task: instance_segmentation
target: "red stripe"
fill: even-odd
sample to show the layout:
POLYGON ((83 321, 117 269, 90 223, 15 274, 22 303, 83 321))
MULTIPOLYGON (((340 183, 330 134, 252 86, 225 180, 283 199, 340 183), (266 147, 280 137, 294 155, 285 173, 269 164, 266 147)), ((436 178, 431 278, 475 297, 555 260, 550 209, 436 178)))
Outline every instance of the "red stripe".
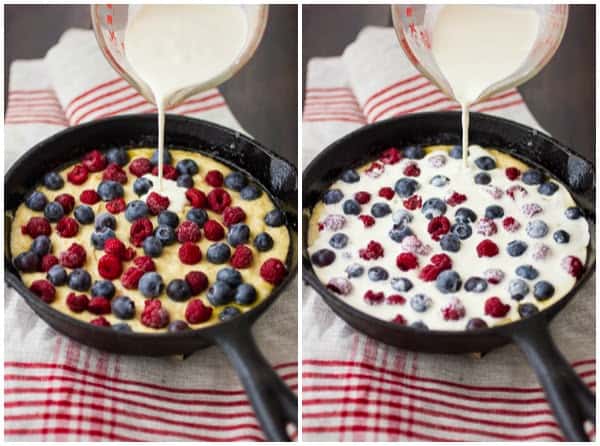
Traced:
POLYGON ((72 106, 78 101, 103 88, 121 82, 125 82, 124 78, 119 77, 114 79, 97 85, 92 88, 85 91, 70 101, 66 108, 67 113, 72 106))
POLYGON ((391 85, 380 90, 369 97, 365 102, 364 108, 369 107, 371 101, 393 89, 399 86, 404 85, 408 83, 423 77, 422 75, 418 74, 401 80, 391 85))
POLYGON ((577 367, 581 365, 591 364, 595 365, 596 363, 596 359, 583 359, 585 360, 581 360, 573 362, 571 364, 572 367, 577 367))
POLYGON ((127 90, 133 90, 133 87, 127 85, 108 92, 92 98, 87 101, 83 102, 73 109, 68 111, 68 116, 71 117, 76 113, 83 108, 96 102, 99 100, 104 99, 127 90))
POLYGON ((127 437, 110 433, 106 433, 99 429, 66 428, 60 427, 56 427, 54 428, 34 428, 12 429, 5 429, 4 433, 5 436, 10 435, 20 436, 29 435, 43 435, 45 436, 49 434, 62 435, 71 434, 84 435, 88 435, 91 437, 96 437, 99 439, 107 439, 117 441, 130 441, 128 442, 141 441, 137 438, 127 437))
POLYGON ((364 107, 365 114, 369 114, 376 108, 390 101, 399 97, 407 94, 412 93, 422 88, 429 86, 434 86, 427 80, 422 83, 415 86, 398 92, 391 96, 387 97, 372 105, 368 107, 364 107))
MULTIPOLYGON (((118 99, 111 102, 105 103, 90 109, 83 113, 75 120, 75 124, 79 124, 87 117, 94 112, 102 110, 113 106, 119 104, 126 102, 130 100, 142 96, 137 92, 133 92, 133 93, 118 99)), ((144 99, 140 102, 136 103, 138 105, 143 105, 149 103, 144 99)), ((97 119, 106 115, 100 115, 97 119)))
POLYGON ((37 99, 15 98, 8 98, 8 108, 16 106, 26 107, 27 106, 54 106, 58 107, 62 109, 59 102, 56 98, 50 99, 37 99))
POLYGON ((349 111, 360 114, 362 116, 364 116, 360 108, 357 104, 344 103, 340 104, 327 104, 309 104, 305 105, 304 109, 304 113, 311 111, 337 111, 335 110, 344 111, 349 111))
POLYGON ((348 99, 346 100, 336 100, 332 101, 322 100, 311 100, 305 101, 304 107, 314 106, 321 105, 347 105, 354 106, 359 109, 361 109, 357 101, 352 99, 348 99))
POLYGON ((226 106, 226 102, 221 102, 213 104, 202 107, 200 107, 193 109, 187 109, 179 111, 178 112, 178 113, 183 114, 188 114, 204 112, 222 107, 226 106))
POLYGON ((365 124, 365 120, 355 119, 342 118, 332 117, 323 117, 325 118, 311 119, 303 118, 304 123, 305 122, 349 122, 361 124, 365 124))
POLYGON ((481 112, 485 112, 495 110, 502 109, 517 105, 523 104, 525 102, 521 99, 519 99, 508 103, 487 107, 481 108, 477 111, 481 112))
POLYGON ((188 105, 205 102, 212 99, 217 98, 222 98, 221 94, 218 91, 214 93, 207 96, 194 99, 190 99, 183 102, 175 107, 175 108, 180 107, 184 105, 188 105))
POLYGON ((44 119, 34 120, 27 119, 27 120, 10 119, 10 120, 6 119, 4 124, 48 124, 55 125, 66 126, 66 123, 61 121, 49 120, 44 119))
POLYGON ((30 112, 32 113, 24 113, 8 112, 5 116, 6 119, 10 119, 14 118, 18 119, 23 118, 30 118, 35 119, 39 118, 46 119, 56 119, 61 120, 67 123, 66 119, 61 114, 51 112, 45 113, 39 112, 41 113, 30 112))
POLYGON ((360 119, 364 121, 364 117, 360 112, 353 113, 352 111, 332 110, 323 110, 321 111, 311 111, 303 113, 303 117, 308 118, 331 117, 345 117, 356 118, 360 119))
POLYGON ((326 95, 307 95, 305 96, 305 100, 321 99, 325 100, 330 99, 352 99, 356 100, 356 98, 353 93, 349 93, 345 94, 337 94, 328 96, 326 95))
MULTIPOLYGON (((432 96, 438 94, 442 94, 440 90, 436 88, 432 90, 417 96, 401 101, 394 103, 380 111, 375 114, 372 118, 370 116, 369 118, 371 122, 375 122, 384 114, 395 108, 412 103, 424 98, 432 96)), ((448 100, 445 96, 443 100, 448 100)))
POLYGON ((313 92, 311 91, 318 92, 332 92, 347 91, 351 91, 351 87, 312 87, 310 88, 306 88, 305 91, 308 92, 313 92))
MULTIPOLYGON (((149 104, 145 99, 121 108, 119 109, 104 113, 93 117, 93 120, 98 119, 104 118, 121 114, 122 113, 127 112, 139 107, 149 104)), ((138 113, 142 113, 139 110, 138 113)), ((148 111, 144 113, 149 113, 148 111)))

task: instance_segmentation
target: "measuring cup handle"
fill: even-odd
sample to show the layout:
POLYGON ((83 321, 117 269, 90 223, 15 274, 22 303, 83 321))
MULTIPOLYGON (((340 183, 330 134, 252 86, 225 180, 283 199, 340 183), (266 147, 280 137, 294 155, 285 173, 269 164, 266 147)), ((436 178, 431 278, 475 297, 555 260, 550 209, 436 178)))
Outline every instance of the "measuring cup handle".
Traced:
POLYGON ((524 324, 515 330, 512 335, 513 339, 528 359, 529 364, 533 367, 560 427, 567 441, 590 441, 584 430, 584 422, 587 420, 595 424, 595 396, 577 374, 568 362, 556 347, 549 332, 546 320, 540 318, 536 321, 532 319, 531 324, 524 324))

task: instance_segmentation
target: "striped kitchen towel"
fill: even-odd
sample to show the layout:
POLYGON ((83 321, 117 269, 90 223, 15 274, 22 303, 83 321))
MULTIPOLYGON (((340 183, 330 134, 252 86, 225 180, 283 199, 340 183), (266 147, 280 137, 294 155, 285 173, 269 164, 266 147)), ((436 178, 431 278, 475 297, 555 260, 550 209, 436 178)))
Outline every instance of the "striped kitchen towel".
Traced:
MULTIPOLYGON (((354 330, 334 314, 315 291, 306 285, 303 291, 302 342, 303 350, 302 389, 303 439, 307 441, 544 441, 561 440, 562 436, 533 372, 515 346, 511 345, 490 352, 481 357, 466 355, 435 355, 405 351, 382 344, 354 330)), ((447 98, 412 67, 402 51, 391 28, 366 28, 345 51, 342 57, 311 60, 308 67, 303 120, 303 160, 304 166, 328 144, 363 125, 391 117, 415 112, 458 109, 458 104, 447 98)), ((559 348, 588 385, 595 390, 595 288, 593 277, 552 324, 551 330, 559 348)), ((516 89, 495 96, 475 106, 474 110, 509 118, 541 130, 516 89)))
MULTIPOLYGON (((259 441, 264 439, 239 380, 221 352, 214 347, 197 352, 186 359, 134 357, 110 354, 81 345, 57 333, 36 316, 14 290, 5 288, 5 407, 4 416, 5 440, 13 441, 259 441)), ((15 61, 10 70, 8 105, 5 117, 5 163, 8 167, 20 154, 39 141, 69 126, 109 116, 131 113, 152 113, 155 109, 113 71, 101 54, 92 32, 85 30, 69 30, 42 60, 15 61)), ((295 281, 257 323, 254 332, 267 359, 293 390, 297 390, 297 311, 296 286, 295 281)), ((214 89, 190 98, 169 112, 209 120, 242 131, 218 90, 214 89)))

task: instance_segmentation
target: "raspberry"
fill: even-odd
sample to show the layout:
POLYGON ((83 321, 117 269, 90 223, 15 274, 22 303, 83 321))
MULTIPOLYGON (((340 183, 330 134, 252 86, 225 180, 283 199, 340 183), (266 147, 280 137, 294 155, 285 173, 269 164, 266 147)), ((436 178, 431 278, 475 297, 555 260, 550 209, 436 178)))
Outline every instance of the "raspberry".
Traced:
POLYGON ((21 230, 22 234, 31 236, 33 239, 39 235, 44 235, 49 236, 51 233, 51 227, 49 221, 44 217, 31 217, 26 225, 22 226, 21 230))
POLYGON ((213 211, 220 214, 227 207, 231 204, 231 198, 228 192, 221 188, 215 188, 209 193, 207 197, 209 208, 213 211))
POLYGON ((487 237, 493 235, 497 233, 497 226, 493 220, 489 218, 482 217, 477 224, 477 233, 481 234, 487 237))
POLYGON ((397 295, 391 295, 386 298, 386 303, 392 305, 401 305, 405 304, 406 300, 403 296, 399 295, 395 294, 397 295))
POLYGON ((123 257, 122 255, 122 260, 129 261, 133 259, 135 257, 136 253, 135 249, 131 247, 127 247, 124 252, 123 257))
POLYGON ((384 171, 384 165, 381 163, 377 162, 373 162, 370 166, 370 167, 365 170, 365 174, 371 178, 376 178, 382 175, 384 171))
POLYGON ((123 274, 121 277, 121 282, 124 288, 129 289, 137 289, 140 278, 146 273, 144 271, 136 267, 129 267, 123 274))
POLYGON ((521 173, 519 169, 515 167, 509 167, 505 169, 505 173, 508 179, 512 181, 516 180, 520 175, 521 173))
POLYGON ((450 229, 450 223, 448 219, 444 216, 438 216, 431 219, 428 224, 427 229, 428 232, 431 236, 433 240, 438 241, 441 239, 442 235, 446 234, 450 229))
POLYGON ((359 249, 359 256, 366 260, 374 260, 378 258, 383 257, 384 253, 384 249, 383 249, 382 245, 375 241, 371 240, 365 249, 359 249))
POLYGON ((201 261, 202 255, 200 248, 192 242, 184 242, 181 246, 178 251, 179 258, 182 263, 191 265, 197 263, 201 261))
POLYGON ((189 271, 185 276, 185 280, 189 286, 193 296, 197 295, 203 292, 208 286, 208 280, 207 275, 200 271, 189 271))
POLYGON ((101 327, 109 327, 112 325, 104 317, 100 316, 100 317, 94 319, 90 321, 90 324, 101 327))
POLYGON ((79 198, 81 202, 85 204, 92 205, 98 203, 100 200, 100 198, 96 191, 91 189, 86 190, 82 191, 79 198))
POLYGON ((354 199, 360 204, 365 204, 370 201, 371 196, 370 193, 364 191, 360 191, 356 193, 355 192, 354 199))
POLYGON ((106 240, 104 246, 104 251, 106 254, 110 254, 116 257, 121 260, 126 260, 124 259, 126 249, 125 244, 117 238, 111 238, 106 240))
POLYGON ((79 225, 76 220, 70 217, 62 217, 58 222, 56 228, 57 231, 61 237, 68 238, 75 236, 79 230, 79 225))
POLYGON ((489 184, 491 185, 488 185, 484 186, 484 191, 486 192, 495 199, 500 199, 503 195, 504 191, 496 186, 489 184))
POLYGON ((443 270, 439 268, 440 267, 434 265, 428 264, 423 267, 419 273, 419 278, 425 282, 429 282, 437 279, 438 276, 443 270))
POLYGON ((432 256, 430 260, 432 264, 442 269, 443 270, 451 269, 452 267, 452 262, 449 256, 445 254, 441 253, 442 254, 437 254, 433 256, 432 256))
POLYGON ((157 299, 149 299, 144 302, 144 309, 141 315, 141 322, 145 325, 156 329, 165 327, 169 322, 169 314, 166 309, 162 308, 161 301, 157 299))
POLYGON ((116 199, 112 200, 107 203, 106 204, 106 208, 109 212, 113 214, 117 214, 125 210, 126 206, 126 202, 125 202, 124 198, 121 197, 116 199))
POLYGON ((176 234, 178 241, 182 243, 187 242, 198 242, 201 238, 201 234, 199 226, 196 223, 189 220, 186 220, 179 225, 176 230, 176 234))
POLYGON ((406 237, 402 240, 401 245, 402 249, 406 251, 414 254, 423 255, 428 255, 431 251, 432 248, 428 245, 424 245, 415 235, 411 235, 406 237))
POLYGON ((578 279, 580 278, 583 272, 583 265, 580 259, 574 256, 568 256, 563 258, 561 262, 561 267, 569 274, 574 277, 578 279))
POLYGON ((496 284, 500 283, 503 279, 505 275, 503 271, 499 269, 492 269, 494 268, 484 271, 483 275, 487 282, 491 284, 496 284))
POLYGON ((394 197, 395 193, 393 189, 389 187, 384 187, 380 189, 378 193, 379 196, 387 199, 390 200, 394 197))
POLYGON ((117 256, 110 254, 105 254, 99 259, 98 264, 98 271, 101 277, 106 279, 111 280, 118 278, 123 272, 122 265, 120 260, 117 256))
POLYGON ((66 303, 70 310, 76 313, 81 313, 87 309, 90 301, 87 295, 83 294, 77 295, 72 291, 67 297, 66 303))
POLYGON ((208 172, 207 172, 205 176, 205 182, 211 186, 214 187, 221 187, 223 184, 223 176, 221 172, 217 170, 212 170, 208 172))
POLYGON ((213 310, 211 307, 207 306, 199 299, 193 299, 187 304, 185 312, 185 317, 187 321, 191 324, 196 324, 204 322, 210 319, 213 310))
POLYGON ((81 185, 87 180, 88 176, 88 172, 86 168, 79 164, 74 166, 67 176, 68 181, 76 185, 81 185))
MULTIPOLYGON (((163 177, 174 181, 178 178, 179 174, 177 170, 172 166, 164 164, 163 167, 163 177)), ((158 176, 158 165, 153 167, 152 172, 153 175, 158 176)))
POLYGON ((550 247, 542 243, 538 243, 533 246, 531 255, 534 260, 542 260, 546 258, 550 253, 550 247))
POLYGON ((130 163, 129 167, 129 171, 138 177, 140 177, 151 172, 152 170, 152 165, 150 160, 146 158, 136 158, 130 163))
POLYGON ((369 290, 364 294, 363 298, 367 304, 371 305, 380 304, 384 301, 384 293, 382 292, 375 292, 371 290, 369 290))
POLYGON ((420 196, 418 195, 414 195, 403 201, 403 204, 406 209, 410 210, 414 210, 422 207, 422 200, 420 196))
POLYGON ((97 150, 92 150, 94 151, 89 152, 83 157, 82 162, 83 166, 90 172, 98 172, 102 170, 106 167, 107 161, 105 157, 101 152, 97 150))
POLYGON ((244 245, 238 245, 235 250, 230 260, 230 264, 235 268, 239 269, 243 269, 249 267, 252 262, 253 254, 251 249, 244 245))
POLYGON ((509 216, 504 218, 502 223, 505 230, 509 232, 516 232, 520 227, 521 226, 519 222, 514 219, 514 218, 509 216))
POLYGON ((127 176, 126 172, 122 168, 122 167, 115 163, 110 163, 102 175, 103 180, 110 180, 124 184, 127 182, 127 176))
POLYGON ((369 227, 374 225, 375 224, 375 220, 372 216, 368 215, 359 215, 359 217, 358 217, 363 223, 364 227, 369 227))
POLYGON ((542 212, 543 210, 541 206, 535 203, 527 203, 523 205, 522 204, 521 210, 524 215, 528 217, 532 217, 542 212))
POLYGON ((225 234, 224 229, 217 221, 209 219, 203 226, 205 238, 211 241, 217 241, 222 240, 225 234))
POLYGON ((109 300, 104 297, 96 296, 97 297, 92 297, 88 305, 87 309, 90 313, 98 315, 108 314, 111 313, 111 305, 109 300))
POLYGON ((417 177, 419 176, 421 172, 419 167, 418 167, 417 163, 411 162, 405 168, 403 172, 404 175, 410 177, 417 177))
POLYGON ((197 208, 205 208, 207 201, 206 195, 201 191, 197 189, 191 188, 186 191, 186 197, 189 201, 192 207, 197 208))
POLYGON ((441 154, 437 154, 439 155, 434 155, 429 157, 427 160, 430 166, 437 168, 443 167, 447 162, 447 158, 443 155, 441 154))
POLYGON ((83 266, 86 260, 86 252, 83 246, 73 242, 67 250, 61 253, 59 257, 61 265, 68 268, 79 268, 83 266))
POLYGON ((286 266, 279 260, 274 258, 268 258, 261 266, 260 271, 260 275, 264 280, 273 285, 277 285, 282 282, 283 279, 287 272, 286 266))
POLYGON ((345 278, 341 277, 334 277, 329 280, 326 286, 330 290, 338 294, 343 295, 348 295, 352 290, 352 285, 350 281, 345 278))
POLYGON ((346 221, 345 217, 342 215, 328 215, 323 222, 324 227, 330 230, 335 231, 342 229, 345 225, 346 221))
POLYGON ((403 271, 408 271, 414 269, 418 267, 418 258, 412 253, 406 252, 398 255, 396 259, 396 264, 399 269, 403 271))
POLYGON ((451 206, 455 206, 460 204, 463 203, 467 199, 466 195, 455 192, 453 192, 450 196, 446 198, 446 203, 451 206))
POLYGON ((400 314, 398 314, 390 321, 393 323, 400 325, 406 325, 407 323, 406 319, 400 314))
POLYGON ((382 152, 379 158, 379 160, 385 164, 389 164, 391 165, 395 164, 401 160, 402 156, 399 150, 393 147, 391 147, 382 152))
POLYGON ((48 272, 51 267, 59 263, 59 261, 57 257, 51 254, 47 254, 42 257, 41 261, 41 265, 40 267, 42 272, 48 272))
POLYGON ((517 199, 521 199, 528 195, 528 194, 527 190, 523 187, 519 185, 513 185, 506 190, 507 195, 512 199, 516 201, 517 199))
POLYGON ((33 281, 29 289, 46 303, 50 303, 54 301, 56 293, 55 287, 49 281, 41 279, 43 280, 37 280, 33 281))
POLYGON ((477 253, 479 257, 493 257, 497 255, 499 251, 498 246, 494 242, 489 239, 485 239, 479 243, 476 248, 477 253))
POLYGON ((131 224, 130 231, 130 240, 134 246, 139 247, 141 246, 144 239, 152 234, 153 230, 153 226, 151 221, 147 218, 141 218, 136 220, 131 224))
POLYGON ((505 304, 497 297, 490 297, 485 301, 484 306, 484 311, 486 315, 497 318, 503 317, 507 314, 510 309, 510 305, 505 304))
POLYGON ((154 262, 151 257, 147 256, 139 256, 133 259, 133 264, 144 272, 147 272, 156 271, 156 267, 154 262))
POLYGON ((59 203, 62 207, 64 211, 65 214, 69 214, 73 209, 75 204, 75 199, 72 195, 65 193, 64 193, 55 197, 54 201, 59 203))
POLYGON ((465 316, 466 311, 464 306, 461 301, 457 297, 452 297, 450 302, 444 305, 441 309, 444 320, 458 320, 465 316))
POLYGON ((166 210, 169 206, 170 202, 168 197, 164 197, 155 192, 151 192, 147 198, 146 203, 149 209, 149 210, 152 215, 158 215, 162 211, 166 210))
POLYGON ((246 217, 244 210, 240 207, 228 207, 224 209, 223 214, 223 222, 227 228, 231 226, 231 225, 245 221, 246 217))

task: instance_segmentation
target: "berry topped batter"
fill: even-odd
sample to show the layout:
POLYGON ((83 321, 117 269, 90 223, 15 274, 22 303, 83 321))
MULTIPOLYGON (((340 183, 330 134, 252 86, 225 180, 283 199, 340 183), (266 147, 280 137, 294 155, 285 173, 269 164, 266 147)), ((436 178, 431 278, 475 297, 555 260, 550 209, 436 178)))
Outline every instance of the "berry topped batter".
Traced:
POLYGON ((11 234, 11 250, 15 267, 20 271, 23 282, 41 299, 58 310, 89 323, 122 331, 151 332, 167 331, 173 332, 202 327, 234 318, 266 298, 287 273, 285 264, 290 242, 284 213, 276 207, 267 194, 244 175, 206 156, 182 150, 165 151, 162 187, 159 187, 156 150, 142 148, 133 150, 112 149, 107 152, 91 151, 76 165, 45 175, 40 186, 29 194, 15 213, 11 234))
POLYGON ((379 159, 360 168, 344 171, 324 194, 312 213, 309 232, 309 252, 315 273, 328 288, 346 302, 371 315, 392 322, 424 329, 451 330, 473 329, 502 324, 532 315, 555 302, 569 292, 583 272, 589 236, 588 223, 565 187, 544 174, 501 152, 471 145, 469 152, 469 167, 464 167, 461 146, 432 146, 425 147, 390 148, 381 153, 379 159))

